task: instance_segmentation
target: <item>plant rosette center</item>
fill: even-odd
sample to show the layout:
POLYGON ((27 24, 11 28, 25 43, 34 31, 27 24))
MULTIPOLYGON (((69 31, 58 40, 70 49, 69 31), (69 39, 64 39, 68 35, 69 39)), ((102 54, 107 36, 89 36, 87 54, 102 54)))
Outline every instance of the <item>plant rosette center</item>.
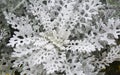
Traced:
MULTIPOLYGON (((53 46, 54 47, 56 47, 60 49, 61 50, 65 50, 65 44, 66 46, 69 42, 69 40, 67 40, 70 34, 70 31, 65 31, 65 30, 57 32, 58 31, 52 30, 54 31, 49 31, 45 33, 40 33, 40 37, 41 36, 47 39, 53 46)), ((46 46, 46 48, 47 48, 47 47, 46 46)), ((48 46, 48 48, 49 48, 49 47, 48 46)), ((52 48, 52 47, 51 46, 51 48, 52 48)))

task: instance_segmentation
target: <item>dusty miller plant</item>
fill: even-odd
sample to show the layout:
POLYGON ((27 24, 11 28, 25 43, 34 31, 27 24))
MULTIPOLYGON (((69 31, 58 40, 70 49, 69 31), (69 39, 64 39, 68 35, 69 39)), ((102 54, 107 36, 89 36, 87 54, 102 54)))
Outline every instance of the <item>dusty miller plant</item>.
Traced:
MULTIPOLYGON (((119 39, 120 31, 120 21, 119 17, 111 17, 109 18, 108 14, 104 7, 104 4, 98 0, 29 0, 27 1, 23 0, 22 4, 23 3, 25 3, 25 8, 26 12, 25 13, 21 15, 17 15, 13 12, 11 12, 3 11, 4 14, 8 24, 14 29, 14 33, 10 39, 8 44, 6 45, 12 47, 14 51, 12 52, 11 57, 13 57, 17 58, 13 64, 13 67, 19 68, 21 75, 27 74, 25 75, 41 75, 39 74, 46 75, 55 75, 59 74, 64 75, 96 75, 98 74, 100 70, 104 68, 117 59, 120 58, 120 46, 116 44, 116 39, 119 39), (102 55, 97 56, 97 52, 102 55)), ((19 7, 15 7, 14 11, 16 9, 19 7)))

